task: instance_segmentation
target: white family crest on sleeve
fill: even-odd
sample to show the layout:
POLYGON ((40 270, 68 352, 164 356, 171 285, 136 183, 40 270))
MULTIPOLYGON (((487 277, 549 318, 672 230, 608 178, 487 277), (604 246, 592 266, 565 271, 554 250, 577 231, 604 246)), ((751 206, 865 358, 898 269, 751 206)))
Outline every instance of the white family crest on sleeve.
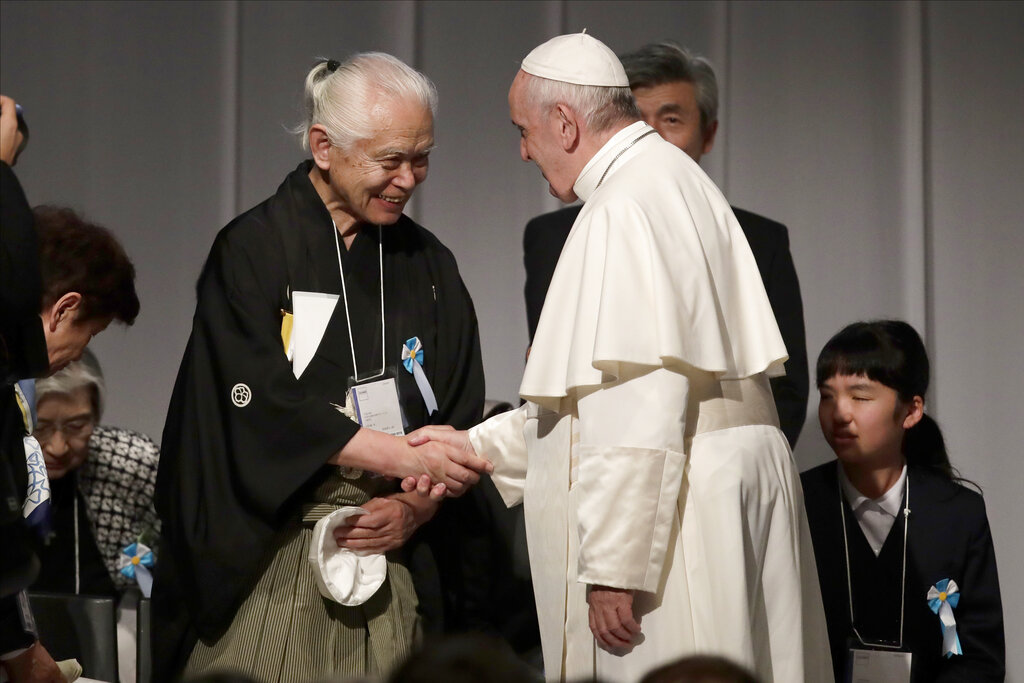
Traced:
POLYGON ((247 406, 251 400, 252 396, 251 388, 244 383, 236 383, 231 390, 231 399, 233 404, 237 407, 241 408, 247 406))

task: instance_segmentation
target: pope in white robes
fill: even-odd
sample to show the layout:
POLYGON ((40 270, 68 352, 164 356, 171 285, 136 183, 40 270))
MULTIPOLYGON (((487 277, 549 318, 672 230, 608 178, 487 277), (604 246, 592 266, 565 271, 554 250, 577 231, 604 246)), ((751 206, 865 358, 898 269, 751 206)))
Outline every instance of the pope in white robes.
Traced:
POLYGON ((537 162, 557 197, 585 202, 560 255, 519 391, 526 403, 465 433, 433 431, 430 437, 463 443, 494 463, 493 480, 508 506, 523 503, 546 673, 550 680, 597 678, 613 682, 635 681, 652 668, 691 653, 717 653, 749 667, 765 682, 830 681, 832 672, 825 622, 797 470, 774 409, 768 377, 782 373, 787 355, 748 244, 725 198, 691 158, 663 139, 632 110, 627 78, 613 52, 591 36, 578 34, 554 38, 527 56, 509 94, 512 119, 522 133, 522 158, 537 162), (586 88, 606 92, 610 107, 587 113, 586 88))

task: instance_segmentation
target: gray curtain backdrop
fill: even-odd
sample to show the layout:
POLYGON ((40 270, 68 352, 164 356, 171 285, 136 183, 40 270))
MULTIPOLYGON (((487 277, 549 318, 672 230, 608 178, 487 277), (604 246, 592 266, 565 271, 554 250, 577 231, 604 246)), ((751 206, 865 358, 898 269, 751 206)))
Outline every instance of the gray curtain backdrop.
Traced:
MULTIPOLYGON (((106 422, 160 436, 166 406, 190 327, 196 278, 215 233, 233 216, 268 196, 304 155, 287 129, 299 121, 302 80, 316 56, 342 57, 364 49, 390 52, 428 73, 438 85, 441 102, 429 180, 418 192, 409 212, 452 248, 477 307, 490 398, 515 400, 527 339, 523 299, 522 230, 528 218, 556 207, 536 169, 519 161, 516 131, 508 121, 506 93, 520 60, 534 46, 558 33, 586 29, 619 52, 662 38, 676 40, 711 58, 723 90, 719 139, 703 165, 733 203, 787 223, 804 299, 810 359, 833 332, 854 319, 892 316, 907 319, 925 335, 933 361, 934 383, 928 405, 945 430, 955 465, 984 488, 1002 573, 1010 680, 1024 681, 1024 613, 1015 588, 1024 582, 1024 538, 1021 534, 1024 426, 1018 395, 1024 384, 1024 271, 1019 262, 1022 249, 1024 78, 1024 4, 1017 2, 313 2, 1 2, 0 12, 0 90, 23 103, 33 138, 17 170, 32 203, 70 204, 118 233, 137 265, 142 312, 134 328, 112 328, 93 343, 105 370, 110 392, 106 422)), ((831 458, 815 418, 815 395, 795 457, 803 469, 831 458)))

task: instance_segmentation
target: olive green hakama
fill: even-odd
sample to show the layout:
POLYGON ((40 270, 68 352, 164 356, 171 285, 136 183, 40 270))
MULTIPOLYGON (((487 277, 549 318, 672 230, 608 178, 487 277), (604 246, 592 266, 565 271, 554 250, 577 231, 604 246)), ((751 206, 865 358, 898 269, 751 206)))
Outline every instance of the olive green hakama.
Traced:
POLYGON ((197 642, 185 670, 186 677, 214 671, 236 671, 263 683, 308 681, 340 676, 385 675, 408 654, 419 637, 420 625, 415 591, 409 570, 388 553, 386 579, 376 593, 360 606, 344 606, 320 595, 307 555, 316 520, 345 505, 362 505, 375 496, 386 494, 395 485, 384 478, 362 473, 344 474, 344 468, 333 468, 331 474, 315 489, 311 504, 304 506, 302 517, 291 522, 276 537, 271 550, 262 561, 258 577, 225 633, 214 643, 197 642))

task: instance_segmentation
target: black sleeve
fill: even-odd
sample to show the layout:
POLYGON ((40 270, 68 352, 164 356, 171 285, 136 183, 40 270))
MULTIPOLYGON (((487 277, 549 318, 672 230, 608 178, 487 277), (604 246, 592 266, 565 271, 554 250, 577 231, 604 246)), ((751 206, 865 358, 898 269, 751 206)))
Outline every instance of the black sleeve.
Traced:
MULTIPOLYGON (((163 438, 164 453, 179 459, 186 452, 202 455, 203 460, 221 462, 235 492, 261 519, 276 520, 286 499, 306 483, 312 474, 353 437, 359 426, 340 414, 329 402, 304 390, 294 375, 282 345, 280 301, 270 273, 274 272, 273 256, 261 248, 224 240, 215 246, 200 281, 193 331, 174 391, 163 438), (236 397, 236 388, 249 397, 236 397)), ((223 494, 223 481, 208 481, 207 495, 223 494)))
POLYGON ((979 510, 973 511, 972 518, 978 520, 966 551, 966 560, 959 602, 954 612, 963 655, 945 659, 939 668, 936 683, 1001 683, 1005 677, 1005 646, 1002 608, 994 546, 983 502, 978 496, 979 510))
POLYGON ((0 226, 3 236, 0 254, 0 298, 6 318, 10 315, 23 316, 27 314, 38 315, 40 306, 39 300, 41 284, 39 270, 37 242, 31 210, 20 184, 10 166, 5 162, 0 162, 0 226))
POLYGON ((0 380, 6 382, 43 374, 48 366, 44 335, 39 315, 41 308, 41 286, 37 240, 31 209, 18 180, 10 166, 0 161, 0 309, 3 313, 0 318, 0 380))
POLYGON ((17 405, 13 383, 18 379, 43 374, 48 366, 45 340, 39 314, 41 307, 41 290, 37 241, 31 210, 17 178, 8 164, 0 161, 0 597, 0 635, 0 648, 5 652, 28 646, 19 618, 15 594, 34 580, 38 567, 29 533, 22 516, 22 503, 25 496, 27 477, 23 439, 25 428, 17 405))
POLYGON ((220 234, 200 278, 193 329, 175 385, 162 438, 162 451, 158 470, 156 502, 162 525, 161 564, 173 563, 167 574, 181 579, 177 591, 190 602, 200 636, 209 634, 231 614, 244 587, 282 518, 290 511, 290 498, 308 483, 331 456, 344 446, 359 428, 323 399, 306 391, 294 376, 281 341, 281 305, 288 279, 277 242, 249 226, 227 235, 229 228, 220 234))
POLYGON ((24 592, 0 598, 0 654, 5 654, 31 646, 37 638, 26 598, 24 592))

